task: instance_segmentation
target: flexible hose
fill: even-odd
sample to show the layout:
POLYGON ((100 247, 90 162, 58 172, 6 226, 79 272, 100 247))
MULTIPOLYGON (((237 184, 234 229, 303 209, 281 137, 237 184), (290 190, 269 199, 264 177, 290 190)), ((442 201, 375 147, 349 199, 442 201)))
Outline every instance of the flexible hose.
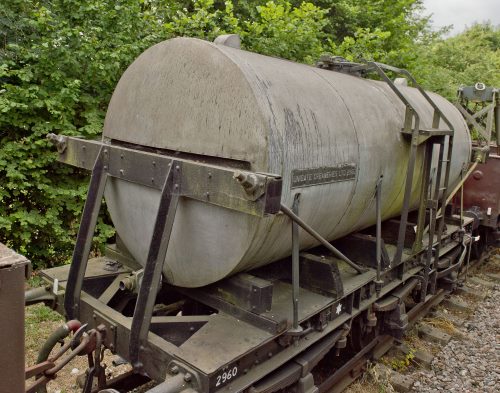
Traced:
MULTIPOLYGON (((52 350, 58 342, 62 340, 68 336, 70 332, 75 332, 81 327, 81 323, 77 320, 70 320, 58 328, 49 336, 40 350, 38 356, 37 361, 37 365, 47 360, 52 350)), ((37 393, 44 393, 47 391, 45 386, 41 386, 37 391, 37 393)), ((40 378, 42 374, 36 375, 36 379, 40 378)))
POLYGON ((25 291, 25 306, 32 305, 39 303, 44 303, 54 309, 56 302, 57 296, 49 290, 44 287, 37 288, 33 288, 25 291))
POLYGON ((80 328, 81 324, 78 320, 70 320, 55 330, 48 338, 40 350, 37 359, 37 363, 41 363, 47 360, 52 350, 58 342, 62 340, 68 336, 70 332, 76 332, 80 328))

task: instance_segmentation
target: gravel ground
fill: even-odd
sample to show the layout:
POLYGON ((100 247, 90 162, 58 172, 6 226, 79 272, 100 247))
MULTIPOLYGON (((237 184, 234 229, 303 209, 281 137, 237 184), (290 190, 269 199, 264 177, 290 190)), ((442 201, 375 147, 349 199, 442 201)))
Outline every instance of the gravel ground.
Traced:
MULTIPOLYGON (((430 393, 443 392, 468 393, 500 392, 500 286, 498 282, 495 288, 488 290, 488 294, 484 302, 478 302, 474 304, 474 314, 461 326, 456 328, 459 332, 433 359, 431 371, 418 371, 414 376, 417 380, 413 386, 413 391, 430 393)), ((500 255, 497 254, 494 258, 494 268, 500 266, 500 255)), ((481 291, 486 289, 477 287, 470 286, 475 289, 481 291)))

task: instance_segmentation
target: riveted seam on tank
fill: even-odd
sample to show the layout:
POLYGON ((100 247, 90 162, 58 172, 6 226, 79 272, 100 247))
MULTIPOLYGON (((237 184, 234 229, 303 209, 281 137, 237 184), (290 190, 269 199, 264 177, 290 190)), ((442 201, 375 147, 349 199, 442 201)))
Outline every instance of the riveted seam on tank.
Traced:
POLYGON ((333 229, 340 225, 347 213, 351 208, 358 185, 360 168, 360 147, 358 133, 351 113, 349 108, 341 94, 337 90, 330 81, 329 81, 322 75, 318 71, 319 69, 312 68, 312 71, 319 77, 326 82, 329 87, 333 90, 340 99, 346 110, 350 120, 353 128, 356 141, 357 153, 357 159, 358 163, 357 168, 356 178, 350 194, 349 202, 345 209, 343 213, 340 217, 335 225, 331 225, 333 229))
MULTIPOLYGON (((250 82, 247 75, 244 71, 242 66, 249 67, 256 76, 256 71, 243 59, 239 62, 235 60, 235 56, 237 59, 237 54, 233 53, 233 51, 242 51, 239 49, 232 48, 222 45, 217 45, 212 42, 202 41, 204 40, 194 39, 201 41, 208 44, 212 47, 218 51, 228 59, 238 70, 241 74, 249 89, 252 93, 255 105, 262 110, 263 108, 260 104, 255 93, 254 86, 250 82)), ((262 122, 261 124, 265 127, 267 126, 267 122, 261 111, 259 111, 259 116, 262 122)), ((265 158, 264 166, 267 167, 269 166, 269 154, 267 154, 265 158)), ((265 145, 269 145, 269 142, 267 134, 264 134, 264 139, 265 145)))

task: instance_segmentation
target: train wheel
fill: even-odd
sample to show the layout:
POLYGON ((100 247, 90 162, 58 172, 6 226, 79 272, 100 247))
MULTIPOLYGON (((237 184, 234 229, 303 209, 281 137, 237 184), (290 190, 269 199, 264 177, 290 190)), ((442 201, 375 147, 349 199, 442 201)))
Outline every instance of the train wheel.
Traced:
POLYGON ((489 235, 490 229, 483 227, 479 227, 476 234, 473 236, 479 236, 479 240, 472 244, 471 255, 472 259, 480 260, 482 256, 486 251, 489 240, 489 235))
POLYGON ((349 344, 351 349, 355 352, 359 352, 367 345, 375 339, 379 334, 379 327, 380 325, 377 320, 374 313, 371 313, 371 311, 367 311, 367 312, 353 320, 349 337, 349 344))

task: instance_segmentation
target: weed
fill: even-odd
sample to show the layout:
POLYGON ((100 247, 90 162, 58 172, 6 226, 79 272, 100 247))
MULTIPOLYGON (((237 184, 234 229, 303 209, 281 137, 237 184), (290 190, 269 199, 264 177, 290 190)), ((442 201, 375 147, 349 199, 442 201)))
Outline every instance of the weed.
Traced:
POLYGON ((25 321, 26 325, 36 324, 40 324, 44 322, 50 322, 63 321, 63 317, 48 307, 41 304, 37 305, 31 306, 26 308, 26 314, 25 321))
POLYGON ((456 336, 460 335, 460 333, 456 328, 454 324, 449 320, 441 317, 438 317, 434 318, 426 318, 426 323, 427 323, 432 326, 439 329, 452 336, 456 336))
POLYGON ((410 348, 410 351, 402 357, 398 357, 394 359, 393 359, 389 362, 389 366, 394 370, 400 372, 406 371, 407 369, 410 365, 415 357, 415 350, 412 348, 410 348))
POLYGON ((35 288, 40 287, 46 284, 46 283, 38 274, 34 273, 33 273, 29 279, 27 280, 27 284, 29 287, 30 288, 35 288))

